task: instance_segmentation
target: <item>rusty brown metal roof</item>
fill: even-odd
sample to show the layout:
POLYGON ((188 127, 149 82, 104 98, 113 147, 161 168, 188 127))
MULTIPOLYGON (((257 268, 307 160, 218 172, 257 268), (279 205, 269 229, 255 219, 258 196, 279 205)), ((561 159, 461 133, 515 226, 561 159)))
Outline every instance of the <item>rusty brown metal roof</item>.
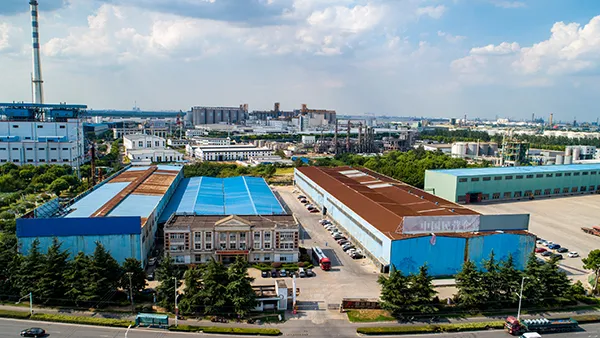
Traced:
MULTIPOLYGON (((406 235, 399 233, 404 216, 441 216, 464 215, 480 215, 477 212, 433 195, 415 187, 365 168, 347 167, 326 168, 322 167, 300 167, 296 169, 313 181, 388 237, 392 239, 417 237, 421 235, 406 235)), ((458 237, 469 236, 465 233, 449 233, 438 235, 458 237)))

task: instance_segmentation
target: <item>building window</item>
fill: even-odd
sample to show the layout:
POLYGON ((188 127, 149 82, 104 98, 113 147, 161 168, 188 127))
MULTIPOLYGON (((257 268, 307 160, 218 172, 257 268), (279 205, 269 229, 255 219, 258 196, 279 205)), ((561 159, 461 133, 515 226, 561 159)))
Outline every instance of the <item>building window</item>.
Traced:
POLYGON ((553 177, 553 174, 549 173, 545 175, 547 176, 545 177, 553 177))
POLYGON ((17 151, 19 149, 17 148, 12 148, 13 151, 17 151))
POLYGON ((27 162, 33 162, 33 159, 27 159, 27 162))
POLYGON ((43 127, 43 125, 37 125, 38 130, 39 129, 42 129, 43 127))
POLYGON ((522 197, 522 192, 520 191, 516 191, 515 193, 514 191, 514 196, 515 198, 519 198, 522 197))
POLYGON ((475 182, 479 181, 479 178, 477 177, 473 178, 471 178, 471 182, 475 182))
POLYGON ((185 261, 184 256, 178 255, 176 256, 175 257, 175 263, 184 263, 185 261))
POLYGON ((202 250, 202 232, 194 232, 194 246, 196 250, 202 250))
POLYGON ((516 175, 516 179, 523 179, 523 175, 516 175))
POLYGON ((179 252, 184 250, 184 245, 182 244, 171 244, 170 247, 170 251, 173 252, 179 252))
POLYGON ((512 196, 511 192, 505 192, 503 198, 506 199, 510 199, 512 196))
POLYGON ((143 147, 143 141, 138 141, 138 145, 139 147, 143 147))
POLYGON ((285 262, 287 261, 287 257, 284 255, 280 255, 280 262, 285 262))
POLYGON ((512 180, 513 178, 513 176, 505 176, 505 179, 508 180, 512 180))
POLYGON ((226 248, 227 234, 223 232, 219 233, 219 241, 220 246, 219 246, 221 250, 225 250, 226 248))
POLYGON ((489 194, 482 194, 481 197, 482 195, 482 200, 489 200, 489 194))
POLYGON ((542 178, 543 176, 543 174, 536 174, 536 178, 542 178))
POLYGON ((50 150, 55 151, 58 149, 56 148, 50 148, 50 150))
POLYGON ((578 191, 578 188, 576 187, 572 187, 571 192, 573 192, 573 193, 578 191))
POLYGON ((502 180, 502 177, 500 176, 495 176, 494 179, 495 181, 502 180))
POLYGON ((194 255, 194 262, 199 263, 203 262, 202 261, 202 255, 198 254, 194 255))
POLYGON ((564 194, 569 193, 569 188, 563 188, 563 193, 566 193, 564 194))
POLYGON ((562 177, 563 174, 561 173, 557 173, 556 172, 555 177, 562 177))
POLYGON ((259 249, 261 248, 260 237, 260 232, 256 231, 258 232, 254 232, 254 245, 253 243, 254 249, 259 249))
POLYGON ((591 170, 590 175, 596 175, 596 171, 592 171, 591 170))
POLYGON ((539 190, 535 190, 534 195, 535 196, 540 196, 541 194, 541 189, 537 189, 539 190))
POLYGON ((458 196, 458 199, 457 199, 459 203, 463 203, 466 202, 466 196, 462 195, 458 196))
POLYGON ((589 191, 595 191, 595 187, 596 186, 593 185, 589 186, 589 191))
POLYGON ((39 162, 44 162, 47 160, 43 159, 39 159, 39 162))
POLYGON ((587 191, 587 187, 585 186, 581 186, 580 189, 581 192, 583 192, 587 191))
POLYGON ((212 250, 212 233, 210 232, 206 232, 205 235, 205 249, 208 250, 212 250))
POLYGON ((181 233, 173 233, 169 235, 170 240, 184 240, 185 238, 185 234, 181 233))
POLYGON ((152 145, 151 141, 147 141, 146 144, 147 148, 151 148, 152 146, 152 145))
POLYGON ((4 147, 0 148, 0 150, 1 150, 5 151, 6 149, 7 148, 4 147))
POLYGON ((551 189, 545 189, 544 191, 544 195, 550 195, 551 193, 551 189))
POLYGON ((485 181, 490 181, 491 179, 491 177, 483 177, 482 180, 485 181))
POLYGON ((12 125, 13 128, 19 128, 19 125, 12 125))
POLYGON ((19 159, 13 159, 14 164, 15 163, 18 163, 19 161, 19 159))
POLYGON ((530 174, 525 176, 527 177, 525 178, 529 179, 534 177, 534 175, 530 174))
POLYGON ((564 176, 567 177, 571 176, 571 173, 564 173, 564 176))
POLYGON ((574 171, 573 176, 578 176, 581 174, 579 172, 575 172, 574 171))
POLYGON ((30 151, 34 149, 32 148, 26 148, 26 150, 30 151))
POLYGON ((500 194, 499 192, 497 193, 493 193, 492 198, 493 199, 498 199, 500 198, 500 194))
POLYGON ((59 127, 60 129, 64 129, 67 127, 64 125, 60 125, 59 127))
POLYGON ((230 242, 229 245, 229 249, 236 249, 237 247, 237 242, 233 241, 234 242, 230 242))
POLYGON ((262 260, 268 262, 271 261, 270 254, 264 254, 264 259, 262 260))
POLYGON ((584 176, 587 176, 588 174, 588 172, 582 172, 583 177, 584 176))
POLYGON ((232 243, 237 244, 237 234, 235 233, 230 233, 229 236, 229 240, 230 244, 232 243))
POLYGON ((280 241, 283 242, 293 242, 294 240, 294 233, 288 232, 281 232, 280 235, 280 241))
POLYGON ((260 261, 260 254, 253 254, 253 261, 260 261))
POLYGON ((159 141, 155 141, 155 147, 159 147, 160 146, 160 142, 159 141))
POLYGON ((526 192, 525 190, 525 197, 529 197, 532 196, 532 192, 531 190, 527 190, 526 192))
POLYGON ((553 190, 553 194, 560 194, 560 188, 556 188, 553 190))

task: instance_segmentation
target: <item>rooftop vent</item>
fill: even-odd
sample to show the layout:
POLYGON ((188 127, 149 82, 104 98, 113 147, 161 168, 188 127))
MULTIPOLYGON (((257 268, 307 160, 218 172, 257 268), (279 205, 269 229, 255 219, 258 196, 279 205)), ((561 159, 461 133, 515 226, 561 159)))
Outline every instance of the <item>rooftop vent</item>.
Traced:
POLYGON ((451 212, 455 212, 455 209, 450 209, 451 212))

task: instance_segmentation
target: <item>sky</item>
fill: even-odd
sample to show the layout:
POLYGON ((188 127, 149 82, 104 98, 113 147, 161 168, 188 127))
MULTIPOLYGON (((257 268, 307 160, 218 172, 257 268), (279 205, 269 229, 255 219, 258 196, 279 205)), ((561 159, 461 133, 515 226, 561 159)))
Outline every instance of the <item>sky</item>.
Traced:
MULTIPOLYGON (((39 0, 43 79, 46 102, 81 103, 95 109, 128 109, 136 105, 144 110, 189 110, 191 106, 237 106, 246 102, 251 110, 271 109, 276 101, 286 110, 297 109, 304 103, 311 108, 334 109, 338 114, 449 117, 530 119, 532 114, 547 119, 552 112, 555 120, 595 121, 600 115, 597 102, 600 95, 600 0, 175 0, 39 0)), ((0 0, 0 102, 31 101, 31 25, 27 0, 0 0)))

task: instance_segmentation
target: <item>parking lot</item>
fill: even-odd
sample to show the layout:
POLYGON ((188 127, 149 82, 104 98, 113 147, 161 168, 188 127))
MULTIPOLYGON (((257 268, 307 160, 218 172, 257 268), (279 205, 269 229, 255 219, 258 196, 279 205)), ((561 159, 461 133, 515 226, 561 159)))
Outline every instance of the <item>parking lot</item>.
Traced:
MULTIPOLYGON (((484 214, 503 214, 530 213, 530 222, 529 231, 533 233, 547 241, 551 241, 578 253, 584 257, 591 251, 600 247, 600 238, 583 232, 580 227, 590 227, 600 224, 599 216, 600 212, 600 195, 583 195, 560 198, 544 199, 480 205, 473 204, 468 207, 484 214)), ((580 257, 576 258, 568 258, 567 253, 563 253, 564 259, 558 263, 572 278, 584 280, 588 272, 583 269, 583 264, 580 257)))
MULTIPOLYGON (((378 272, 375 266, 367 259, 353 259, 345 252, 341 248, 322 225, 317 221, 324 217, 319 213, 310 213, 297 198, 298 194, 293 192, 294 188, 289 186, 274 188, 298 219, 301 225, 300 246, 308 248, 319 246, 331 261, 332 266, 330 271, 323 271, 317 265, 313 270, 316 276, 308 278, 297 278, 297 287, 301 289, 298 301, 299 309, 312 310, 323 310, 327 308, 327 304, 340 304, 342 299, 346 297, 359 298, 379 298, 380 288, 377 282, 378 272)), ((259 271, 253 271, 253 276, 258 284, 266 279, 260 277, 259 271)), ((287 283, 291 287, 291 278, 287 283)))

